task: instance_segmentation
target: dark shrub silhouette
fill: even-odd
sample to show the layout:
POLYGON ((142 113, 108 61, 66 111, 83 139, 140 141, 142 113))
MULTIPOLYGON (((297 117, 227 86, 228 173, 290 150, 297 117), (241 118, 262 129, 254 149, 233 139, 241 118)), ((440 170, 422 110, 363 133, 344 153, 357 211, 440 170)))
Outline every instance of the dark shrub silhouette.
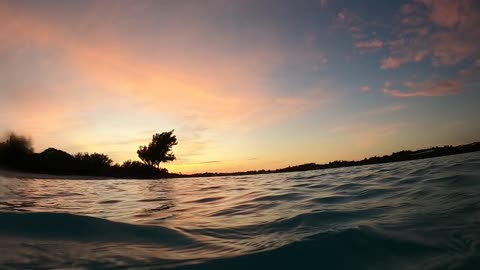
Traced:
POLYGON ((107 155, 103 154, 95 153, 91 154, 87 153, 78 153, 74 155, 74 157, 76 163, 76 167, 77 173, 82 174, 105 175, 107 175, 111 165, 112 161, 107 155))
POLYGON ((140 146, 137 152, 140 159, 146 164, 153 167, 159 168, 160 162, 166 162, 175 160, 175 155, 171 151, 172 147, 177 144, 177 139, 175 135, 172 134, 174 130, 170 130, 172 131, 154 134, 151 141, 148 146, 140 146))
POLYGON ((126 177, 131 178, 138 178, 159 177, 164 177, 168 176, 168 171, 165 169, 159 169, 143 163, 139 161, 126 160, 122 165, 115 164, 112 168, 112 174, 116 176, 126 177))
POLYGON ((143 162, 127 160, 121 165, 116 164, 112 166, 112 161, 106 154, 92 153, 79 153, 73 156, 63 151, 53 148, 49 148, 38 154, 33 152, 31 140, 26 137, 11 133, 6 136, 6 140, 0 143, 0 167, 22 171, 55 174, 72 174, 96 176, 108 176, 122 178, 154 178, 177 177, 202 177, 236 175, 261 174, 312 170, 353 166, 375 164, 418 159, 480 151, 480 142, 455 146, 448 145, 441 147, 433 147, 414 151, 404 150, 380 157, 376 156, 357 161, 336 160, 325 164, 310 163, 273 170, 264 170, 224 173, 200 173, 187 175, 170 173, 165 169, 159 167, 160 162, 172 161, 176 158, 170 149, 178 143, 173 131, 153 135, 152 142, 147 146, 141 146, 137 152, 143 162))
POLYGON ((124 178, 162 178, 170 176, 167 170, 158 167, 159 163, 175 159, 175 157, 171 152, 171 147, 177 144, 176 136, 172 135, 173 131, 153 135, 153 141, 147 146, 145 146, 143 152, 139 150, 144 158, 144 162, 128 160, 121 165, 116 164, 112 166, 112 161, 107 155, 99 153, 78 153, 73 156, 61 150, 53 148, 49 148, 40 153, 34 153, 31 141, 29 138, 11 133, 7 134, 5 141, 0 142, 0 167, 4 168, 36 173, 59 174, 69 174, 97 176, 108 176, 124 178))
POLYGON ((73 156, 61 150, 53 148, 49 148, 38 154, 35 154, 33 161, 33 167, 36 171, 44 173, 62 173, 62 174, 74 172, 76 167, 75 160, 73 156))
POLYGON ((0 164, 4 164, 6 167, 18 169, 24 166, 30 167, 33 150, 32 143, 30 139, 26 137, 17 135, 14 133, 9 133, 5 141, 0 144, 0 164))

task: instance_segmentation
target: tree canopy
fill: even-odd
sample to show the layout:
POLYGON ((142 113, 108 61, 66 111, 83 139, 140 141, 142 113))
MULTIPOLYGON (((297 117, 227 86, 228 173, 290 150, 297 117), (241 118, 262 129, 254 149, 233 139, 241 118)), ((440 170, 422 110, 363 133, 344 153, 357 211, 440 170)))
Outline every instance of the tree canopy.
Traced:
POLYGON ((172 147, 177 144, 177 139, 175 135, 173 135, 173 130, 168 132, 158 133, 154 134, 151 141, 148 146, 140 146, 137 152, 139 158, 146 164, 158 168, 161 162, 165 162, 172 161, 176 159, 175 155, 172 152, 172 147))
POLYGON ((28 161, 29 156, 33 153, 32 141, 29 138, 15 134, 16 133, 9 133, 7 136, 5 141, 0 143, 0 163, 2 163, 16 168, 18 164, 29 162, 28 161))

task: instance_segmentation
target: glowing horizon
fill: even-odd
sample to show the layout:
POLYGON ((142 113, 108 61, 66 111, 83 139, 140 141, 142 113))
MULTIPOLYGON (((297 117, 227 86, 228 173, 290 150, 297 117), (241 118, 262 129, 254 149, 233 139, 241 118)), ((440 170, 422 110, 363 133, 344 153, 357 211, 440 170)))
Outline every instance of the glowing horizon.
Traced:
POLYGON ((477 119, 480 114, 480 44, 480 4, 470 0, 371 1, 367 4, 324 0, 320 1, 138 1, 91 1, 71 2, 49 1, 0 1, 0 132, 12 131, 32 137, 36 152, 52 146, 70 152, 98 152, 107 154, 116 162, 138 159, 136 152, 139 145, 147 144, 153 134, 174 129, 179 143, 172 149, 178 160, 160 165, 174 172, 188 173, 209 171, 224 172, 279 168, 311 162, 323 163, 338 159, 350 160, 437 145, 469 143, 480 139, 480 126, 477 119))

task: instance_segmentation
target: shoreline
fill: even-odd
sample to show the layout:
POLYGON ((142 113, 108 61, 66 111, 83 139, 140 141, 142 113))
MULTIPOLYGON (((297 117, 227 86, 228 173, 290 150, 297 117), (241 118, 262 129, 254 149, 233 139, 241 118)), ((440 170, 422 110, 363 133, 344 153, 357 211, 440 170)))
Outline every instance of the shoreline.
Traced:
POLYGON ((12 178, 23 179, 39 179, 62 180, 100 180, 115 179, 111 177, 96 176, 76 175, 67 175, 49 174, 29 172, 18 171, 2 168, 0 168, 0 177, 12 178))
MULTIPOLYGON (((480 152, 480 143, 476 142, 465 146, 473 146, 473 149, 469 149, 469 151, 464 151, 452 153, 445 153, 441 154, 433 152, 431 149, 425 149, 414 151, 410 153, 410 158, 401 160, 396 160, 372 162, 356 161, 341 161, 331 162, 327 164, 321 164, 311 163, 287 167, 282 169, 270 170, 246 171, 242 172, 220 173, 212 173, 208 172, 204 173, 191 174, 171 173, 166 177, 161 178, 157 177, 131 177, 109 176, 79 175, 71 175, 51 174, 30 172, 18 171, 4 168, 0 168, 0 177, 23 179, 40 179, 63 180, 103 180, 122 179, 126 180, 130 179, 157 180, 177 178, 191 178, 214 177, 237 176, 245 176, 252 175, 297 172, 328 169, 350 167, 390 163, 425 159, 432 158, 471 153, 476 152, 480 152)), ((392 156, 384 156, 383 158, 392 156)))

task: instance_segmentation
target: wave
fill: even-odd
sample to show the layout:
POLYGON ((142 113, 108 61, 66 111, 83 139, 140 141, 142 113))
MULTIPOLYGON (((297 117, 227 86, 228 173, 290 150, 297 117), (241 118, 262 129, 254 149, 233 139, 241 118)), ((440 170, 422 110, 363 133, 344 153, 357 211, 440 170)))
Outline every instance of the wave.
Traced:
POLYGON ((178 248, 193 247, 199 244, 194 240, 180 231, 173 229, 160 226, 138 225, 111 221, 99 218, 62 213, 38 212, 34 213, 30 212, 26 213, 12 212, 0 212, 0 237, 26 237, 32 239, 65 240, 69 240, 81 242, 100 242, 121 243, 150 244, 161 245, 178 248))
MULTIPOLYGON (((102 259, 96 258, 82 262, 81 265, 90 268, 114 268, 118 265, 103 261, 121 252, 130 266, 137 265, 144 269, 154 269, 175 267, 179 269, 318 269, 435 269, 439 268, 458 269, 467 269, 480 262, 474 251, 480 247, 478 239, 470 240, 467 244, 457 241, 453 247, 444 244, 442 239, 432 239, 407 231, 401 232, 372 225, 355 225, 355 221, 368 220, 381 214, 382 209, 345 212, 336 211, 301 214, 287 219, 273 221, 267 224, 260 224, 235 228, 212 229, 180 230, 159 226, 137 225, 84 216, 61 213, 30 213, 0 212, 0 236, 3 240, 14 239, 45 240, 52 242, 70 242, 75 244, 61 245, 63 249, 69 249, 79 244, 83 244, 83 250, 86 254, 98 252, 102 253, 102 259), (287 235, 304 233, 302 237, 290 241, 286 241, 281 245, 266 245, 260 241, 256 247, 247 252, 239 252, 226 245, 218 245, 207 240, 222 238, 226 241, 241 241, 269 235, 278 234, 283 231, 287 235), (150 245, 152 253, 138 255, 135 246, 144 248, 150 245), (196 256, 188 256, 188 250, 196 252, 196 256), (178 256, 167 255, 166 251, 172 252, 178 256), (306 232, 318 231, 314 235, 306 232), (209 251, 202 253, 198 250, 209 251)), ((42 257, 44 265, 64 266, 71 258, 64 258, 57 253, 54 257, 42 257)), ((26 268, 35 266, 26 264, 26 268)), ((277 244, 282 239, 276 238, 277 244)), ((45 252, 53 252, 47 248, 45 252)), ((39 248, 32 243, 32 247, 39 248)))
POLYGON ((90 181, 34 180, 0 179, 0 269, 35 269, 68 268, 93 269, 150 269, 169 268, 192 269, 443 269, 477 269, 480 264, 480 185, 478 168, 480 157, 478 153, 467 155, 409 162, 299 173, 264 175, 243 180, 236 177, 201 180, 195 179, 181 179, 165 181, 120 181, 112 180, 90 181))
MULTIPOLYGON (((245 269, 254 267, 256 269, 315 269, 319 268, 336 269, 403 269, 405 265, 394 263, 400 258, 408 258, 410 267, 413 261, 424 269, 434 267, 441 260, 443 265, 454 262, 453 258, 441 256, 449 251, 430 240, 411 234, 403 234, 370 226, 358 226, 351 228, 338 227, 335 231, 326 229, 322 232, 304 237, 277 247, 265 247, 243 253, 227 252, 219 259, 214 256, 195 257, 181 256, 173 258, 162 258, 161 253, 153 257, 143 258, 142 269, 152 269, 175 266, 181 269, 245 269), (432 256, 437 259, 432 261, 432 256)), ((0 238, 5 239, 27 238, 31 240, 70 241, 86 245, 91 248, 108 247, 108 253, 103 255, 108 257, 115 253, 115 249, 129 247, 135 252, 132 247, 149 245, 158 250, 170 250, 181 254, 187 250, 209 249, 214 254, 215 245, 199 241, 188 235, 209 234, 200 230, 185 232, 159 226, 135 225, 91 217, 59 213, 25 213, 4 212, 0 214, 0 238)), ((237 231, 254 232, 259 236, 278 232, 287 228, 294 230, 313 226, 321 220, 325 225, 343 219, 368 218, 373 214, 366 211, 357 211, 350 213, 327 212, 299 215, 289 219, 272 222, 268 225, 244 228, 237 228, 237 231)), ((210 230, 210 236, 222 236, 231 239, 236 238, 224 230, 214 233, 210 230)), ((101 261, 96 260, 83 263, 99 266, 101 261)), ((134 262, 139 263, 139 258, 132 256, 130 263, 134 262)), ((57 265, 63 265, 65 261, 57 261, 57 265)), ((67 245, 63 247, 67 249, 72 245, 67 245)), ((55 260, 62 260, 60 256, 55 260)))
POLYGON ((374 227, 360 226, 360 227, 320 233, 275 249, 224 259, 211 260, 199 265, 187 265, 178 269, 304 269, 413 269, 434 269, 439 265, 455 265, 455 258, 444 256, 447 251, 434 243, 413 235, 401 234, 383 230, 374 227))

